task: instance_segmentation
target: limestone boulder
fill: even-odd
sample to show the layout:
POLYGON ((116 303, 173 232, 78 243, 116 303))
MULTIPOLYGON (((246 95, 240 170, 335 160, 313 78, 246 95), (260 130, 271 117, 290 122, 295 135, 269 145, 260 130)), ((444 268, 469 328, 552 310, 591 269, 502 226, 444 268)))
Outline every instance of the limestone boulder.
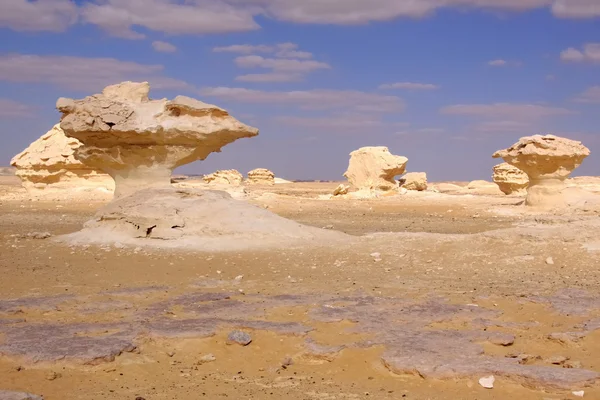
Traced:
POLYGON ((404 174, 408 158, 391 154, 387 147, 381 146, 379 147, 364 147, 350 153, 350 159, 348 169, 344 174, 351 186, 359 190, 392 191, 398 191, 399 185, 394 177, 404 174))
POLYGON ((14 157, 10 164, 16 168, 16 174, 21 180, 24 187, 32 197, 53 199, 61 194, 66 197, 82 194, 99 195, 104 194, 110 196, 114 189, 114 182, 109 175, 93 169, 75 158, 74 153, 81 147, 81 143, 76 139, 67 137, 57 123, 52 129, 28 146, 25 150, 14 157))
POLYGON ((507 163, 521 170, 528 175, 529 183, 527 190, 526 205, 546 208, 567 207, 585 193, 579 193, 575 190, 567 190, 566 180, 570 175, 583 161, 590 154, 590 150, 580 142, 552 135, 535 135, 522 138, 512 146, 504 150, 500 150, 493 154, 493 158, 501 158, 507 163))
POLYGON ((501 191, 507 195, 518 195, 516 196, 526 195, 529 182, 528 175, 518 168, 506 163, 502 163, 493 167, 493 174, 492 178, 494 182, 499 188, 501 191))
POLYGON ((335 196, 347 195, 349 191, 350 187, 346 185, 342 184, 340 184, 334 190, 332 194, 335 196))
POLYGON ((263 168, 258 168, 248 172, 248 176, 247 183, 253 185, 275 185, 275 174, 271 171, 267 169, 263 168))
POLYGON ((154 100, 149 98, 149 83, 124 82, 104 88, 102 93, 77 100, 61 98, 57 101, 57 109, 62 113, 61 126, 67 137, 78 139, 83 145, 74 150, 74 157, 92 168, 104 171, 113 177, 116 183, 115 198, 133 194, 138 190, 150 187, 169 188, 172 169, 199 160, 204 160, 209 154, 220 151, 222 147, 239 139, 258 135, 258 129, 246 125, 234 118, 224 109, 189 97, 178 96, 171 100, 164 99, 154 100))
POLYGON ((426 173, 422 172, 411 172, 413 173, 408 173, 403 176, 399 181, 401 187, 408 190, 419 191, 423 191, 427 190, 428 186, 427 177, 426 173))
POLYGON ((236 170, 219 170, 203 177, 203 181, 208 184, 219 185, 239 186, 242 184, 243 178, 242 174, 236 170))

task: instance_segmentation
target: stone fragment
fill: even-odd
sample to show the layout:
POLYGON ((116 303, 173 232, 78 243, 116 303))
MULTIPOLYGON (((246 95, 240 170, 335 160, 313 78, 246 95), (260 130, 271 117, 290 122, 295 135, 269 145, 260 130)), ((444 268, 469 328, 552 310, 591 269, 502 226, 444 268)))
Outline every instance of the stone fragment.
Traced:
POLYGON ((227 342, 226 343, 230 345, 233 344, 238 344, 244 346, 246 346, 252 342, 252 338, 251 337, 248 333, 241 331, 236 330, 229 333, 227 338, 227 342))
POLYGON ((236 170, 219 170, 203 177, 203 181, 208 184, 221 185, 241 186, 243 179, 242 174, 236 170))
POLYGON ((580 369, 583 367, 581 362, 580 361, 576 361, 568 360, 563 364, 564 368, 576 369, 580 369))
POLYGON ((567 207, 582 195, 576 190, 568 190, 566 180, 570 175, 583 161, 590 154, 590 150, 580 142, 552 135, 535 135, 528 137, 524 137, 507 149, 498 151, 493 154, 493 158, 502 158, 505 162, 518 168, 528 175, 529 181, 526 200, 527 205, 546 208, 567 207))
POLYGON ((203 356, 199 359, 199 364, 203 364, 211 362, 216 361, 216 357, 211 353, 208 354, 203 356))
POLYGON ((553 356, 549 358, 545 361, 551 364, 560 365, 564 364, 568 359, 567 357, 561 356, 553 356))
POLYGON ((493 167, 493 177, 492 175, 493 182, 497 184, 500 190, 507 195, 526 195, 527 191, 526 190, 529 184, 529 179, 526 173, 514 166, 507 163, 502 163, 493 167))
POLYGON ((554 261, 552 257, 549 257, 545 260, 546 264, 550 265, 554 265, 554 261))
POLYGON ((9 391, 5 390, 0 390, 0 400, 44 400, 42 396, 40 396, 28 393, 22 392, 9 391))
POLYGON ((343 184, 339 184, 333 192, 333 196, 337 196, 349 194, 348 193, 350 187, 346 185, 343 184))
POLYGON ((424 191, 428 189, 427 177, 426 173, 422 172, 411 172, 413 173, 408 173, 403 176, 399 181, 402 188, 409 190, 420 191, 424 191))
POLYGON ((31 144, 25 150, 11 159, 11 165, 16 167, 16 174, 21 180, 23 186, 34 199, 52 199, 60 197, 61 193, 65 196, 72 195, 100 195, 111 196, 114 189, 114 181, 106 174, 93 169, 76 159, 74 154, 82 144, 76 139, 65 136, 58 123, 52 129, 31 144))
POLYGON ((271 171, 267 169, 262 168, 258 168, 248 172, 248 176, 247 183, 254 185, 275 185, 275 174, 271 171))
POLYGON ((492 389, 494 387, 495 377, 493 376, 486 376, 488 377, 483 377, 479 379, 479 384, 483 387, 488 389, 492 389))
POLYGON ((394 191, 398 190, 399 185, 395 177, 404 173, 408 159, 405 157, 392 155, 387 147, 364 147, 350 153, 349 167, 344 174, 351 186, 359 190, 394 191))
POLYGON ((575 396, 580 397, 584 397, 585 392, 582 390, 580 391, 574 391, 571 393, 575 396))

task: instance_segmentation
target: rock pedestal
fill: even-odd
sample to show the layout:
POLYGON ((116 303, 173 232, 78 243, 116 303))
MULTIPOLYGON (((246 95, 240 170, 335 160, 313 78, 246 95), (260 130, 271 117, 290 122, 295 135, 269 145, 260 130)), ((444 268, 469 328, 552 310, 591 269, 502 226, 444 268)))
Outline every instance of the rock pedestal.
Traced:
POLYGON ((507 195, 514 195, 519 196, 526 195, 529 182, 528 175, 518 168, 506 163, 502 163, 493 167, 493 174, 492 178, 494 183, 496 183, 501 191, 507 195))
POLYGON ((364 147, 350 153, 349 167, 344 174, 351 186, 359 190, 368 190, 385 191, 398 190, 399 185, 394 177, 404 174, 408 158, 391 154, 388 147, 381 147, 364 147))
POLYGON ((524 137, 508 149, 497 151, 492 157, 501 159, 526 173, 529 179, 529 186, 527 190, 526 205, 548 208, 563 207, 568 206, 578 195, 575 191, 569 190, 565 181, 590 153, 589 149, 580 142, 551 135, 536 135, 528 137, 524 137))

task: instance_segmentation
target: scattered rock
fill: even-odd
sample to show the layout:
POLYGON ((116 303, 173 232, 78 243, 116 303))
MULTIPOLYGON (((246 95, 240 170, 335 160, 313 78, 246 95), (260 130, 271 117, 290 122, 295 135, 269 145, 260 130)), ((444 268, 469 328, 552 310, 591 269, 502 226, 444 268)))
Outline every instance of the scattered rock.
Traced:
POLYGON ((560 365, 564 364, 568 359, 567 357, 561 356, 553 356, 545 361, 551 364, 560 365))
POLYGON ((52 381, 60 377, 61 377, 61 375, 53 371, 51 371, 46 374, 46 379, 52 381))
POLYGON ((527 354, 520 354, 516 357, 519 363, 519 364, 526 365, 534 362, 541 359, 541 357, 539 356, 527 354))
POLYGON ((258 168, 248 172, 248 176, 247 183, 255 185, 275 185, 275 174, 271 171, 267 169, 263 168, 258 168))
POLYGON ((585 392, 582 390, 580 391, 574 391, 571 393, 575 396, 580 397, 584 397, 585 392))
POLYGON ((427 176, 425 172, 412 172, 404 175, 399 181, 401 187, 407 190, 420 191, 425 191, 428 187, 427 176))
POLYGON ((339 184, 333 192, 333 196, 337 196, 344 195, 348 194, 350 187, 346 185, 342 184, 339 184))
POLYGON ((199 364, 209 363, 210 362, 216 361, 216 357, 211 353, 208 354, 203 356, 199 359, 199 364))
POLYGON ((529 179, 526 173, 525 173, 518 168, 507 163, 502 163, 493 167, 493 174, 492 178, 494 183, 496 183, 501 191, 507 195, 526 195, 527 191, 526 190, 529 184, 529 179))
POLYGON ((8 391, 4 390, 0 390, 0 400, 44 400, 42 396, 40 396, 28 393, 22 392, 8 391))
POLYGON ((488 377, 483 377, 479 379, 479 384, 483 387, 488 389, 492 389, 494 387, 495 377, 493 376, 486 376, 488 377))
POLYGON ((395 177, 404 173, 408 159, 405 157, 392 155, 387 147, 363 147, 351 153, 350 158, 349 166, 347 170, 344 174, 351 186, 359 190, 371 190, 384 191, 398 190, 399 185, 395 177))
POLYGON ((241 331, 236 330, 229 333, 226 343, 230 345, 233 344, 238 344, 243 346, 247 346, 248 345, 252 342, 252 338, 251 337, 248 333, 241 331))
POLYGON ((28 239, 34 239, 41 240, 46 239, 52 237, 52 234, 48 232, 33 232, 23 235, 19 235, 19 238, 28 239))
POLYGON ((575 361, 567 360, 563 365, 564 368, 575 369, 580 369, 583 367, 581 362, 579 361, 575 361))

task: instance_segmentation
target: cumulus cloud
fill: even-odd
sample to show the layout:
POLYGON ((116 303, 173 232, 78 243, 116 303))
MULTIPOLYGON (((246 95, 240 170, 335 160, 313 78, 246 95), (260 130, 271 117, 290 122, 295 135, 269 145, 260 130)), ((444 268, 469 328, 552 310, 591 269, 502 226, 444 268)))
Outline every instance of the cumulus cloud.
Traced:
POLYGON ((565 62, 581 62, 600 63, 600 43, 588 43, 583 46, 582 50, 571 47, 561 52, 560 58, 565 62))
POLYGON ((592 86, 574 98, 573 101, 581 103, 600 103, 600 86, 592 86))
POLYGON ((398 89, 419 90, 434 90, 439 88, 439 86, 434 84, 415 83, 411 82, 396 82, 398 83, 384 84, 379 86, 380 89, 398 89))
POLYGON ((251 45, 245 44, 243 45, 234 45, 217 47, 213 48, 213 52, 225 52, 245 54, 260 53, 270 53, 274 51, 274 47, 265 45, 251 45))
POLYGON ((0 118, 7 119, 9 118, 26 117, 32 114, 34 108, 29 105, 25 104, 9 99, 4 98, 0 98, 0 118))
POLYGON ((502 59, 497 59, 495 60, 489 61, 487 64, 490 66, 495 67, 520 66, 522 65, 522 62, 518 61, 509 61, 502 59))
POLYGON ((0 81, 27 83, 50 84, 64 88, 85 91, 97 91, 108 85, 127 80, 149 81, 154 89, 185 89, 191 87, 185 82, 162 75, 164 67, 160 65, 148 65, 108 58, 92 58, 69 56, 49 56, 14 54, 0 56, 0 81))
POLYGON ((555 0, 552 6, 552 11, 555 16, 562 18, 589 18, 600 17, 600 3, 596 0, 555 0))
POLYGON ((75 4, 69 0, 41 0, 36 1, 22 0, 2 0, 2 5, 0 15, 0 27, 7 27, 16 31, 52 31, 57 32, 64 31, 77 20, 78 10, 75 4))
POLYGON ((171 53, 177 51, 177 47, 170 43, 162 41, 155 41, 151 43, 156 52, 160 52, 171 53))
POLYGON ((499 121, 488 121, 477 124, 471 128, 475 131, 485 133, 491 133, 508 132, 512 133, 525 132, 531 131, 533 127, 531 123, 519 121, 505 120, 501 120, 499 121))
POLYGON ((277 82, 294 82, 303 80, 303 75, 295 73, 283 73, 271 72, 269 73, 263 73, 240 75, 235 78, 236 81, 245 82, 263 83, 268 82, 274 83, 277 82))
POLYGON ((547 117, 558 116, 562 116, 576 114, 577 112, 568 109, 557 107, 553 107, 535 104, 509 103, 496 103, 494 104, 474 104, 454 105, 443 107, 440 112, 447 115, 459 115, 483 118, 495 118, 514 121, 535 120, 547 117))
POLYGON ((394 96, 389 96, 353 90, 335 90, 317 89, 301 91, 265 91, 242 88, 216 87, 202 88, 200 92, 203 96, 215 97, 226 101, 248 103, 261 103, 277 105, 288 105, 297 106, 303 109, 319 110, 330 109, 351 109, 364 112, 391 113, 402 112, 406 105, 401 98, 394 96))
POLYGON ((306 73, 321 69, 330 69, 331 67, 325 63, 312 60, 281 59, 277 58, 266 58, 256 55, 251 55, 247 56, 236 57, 235 62, 238 67, 245 68, 260 68, 271 69, 275 72, 284 72, 306 73))

